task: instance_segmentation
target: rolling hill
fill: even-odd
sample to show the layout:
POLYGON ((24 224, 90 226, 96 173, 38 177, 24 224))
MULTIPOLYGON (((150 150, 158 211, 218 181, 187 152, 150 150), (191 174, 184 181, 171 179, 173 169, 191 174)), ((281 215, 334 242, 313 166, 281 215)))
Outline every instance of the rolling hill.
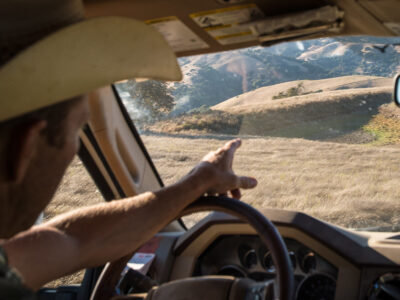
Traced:
POLYGON ((374 76, 345 76, 328 79, 293 81, 260 88, 234 97, 209 108, 204 107, 183 115, 169 118, 144 127, 145 131, 156 133, 179 134, 229 134, 245 136, 300 138, 313 140, 343 142, 355 144, 393 141, 398 139, 397 129, 393 130, 392 115, 397 114, 397 109, 388 105, 391 101, 392 79, 374 76))
MULTIPOLYGON (((210 108, 216 110, 228 111, 231 113, 252 113, 274 109, 279 109, 296 106, 303 106, 309 103, 332 101, 339 101, 341 99, 365 97, 365 102, 373 96, 383 94, 389 96, 394 81, 390 78, 371 76, 344 76, 341 77, 317 80, 310 80, 292 81, 261 88, 236 96, 210 108), (296 94, 288 97, 286 96, 290 90, 297 90, 296 94), (283 95, 278 99, 273 99, 279 95, 283 95)), ((377 99, 370 99, 373 103, 377 99)), ((364 105, 368 103, 360 102, 364 105)))
POLYGON ((183 113, 203 105, 210 106, 216 105, 232 97, 264 87, 286 82, 300 80, 312 80, 355 75, 392 77, 400 71, 400 45, 400 38, 349 37, 347 38, 328 38, 297 42, 284 43, 266 48, 256 47, 212 54, 180 58, 179 61, 184 74, 184 81, 170 85, 172 94, 176 100, 175 114, 183 113))

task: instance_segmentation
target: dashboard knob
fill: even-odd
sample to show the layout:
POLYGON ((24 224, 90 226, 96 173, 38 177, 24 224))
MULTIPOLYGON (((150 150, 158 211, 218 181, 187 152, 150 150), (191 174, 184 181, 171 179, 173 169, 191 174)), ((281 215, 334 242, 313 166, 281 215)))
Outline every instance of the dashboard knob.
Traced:
POLYGON ((315 270, 316 270, 317 266, 317 262, 315 254, 312 252, 310 252, 303 256, 300 266, 304 273, 310 273, 315 270))
POLYGON ((264 255, 263 259, 263 263, 262 261, 263 266, 266 271, 271 273, 275 272, 275 267, 273 261, 272 256, 269 251, 264 255))
POLYGON ((296 259, 296 255, 293 251, 289 251, 289 257, 291 261, 293 269, 294 270, 296 269, 297 261, 296 259))
POLYGON ((257 255, 255 250, 253 249, 252 249, 248 251, 244 254, 243 261, 243 266, 248 269, 250 269, 257 265, 257 255))
POLYGON ((251 247, 247 245, 241 245, 239 248, 239 258, 242 265, 244 267, 247 269, 250 269, 256 266, 258 261, 258 259, 256 251, 251 247))

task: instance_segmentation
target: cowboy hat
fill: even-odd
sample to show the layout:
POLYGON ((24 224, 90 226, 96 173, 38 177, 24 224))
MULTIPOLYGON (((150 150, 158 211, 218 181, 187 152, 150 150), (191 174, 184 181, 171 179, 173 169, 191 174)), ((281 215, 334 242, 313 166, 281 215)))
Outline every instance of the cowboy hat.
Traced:
POLYGON ((84 20, 81 0, 5 0, 0 2, 0 47, 1 57, 7 57, 0 69, 0 122, 4 121, 82 94, 117 81, 133 78, 148 78, 162 80, 180 80, 182 75, 174 53, 161 35, 156 31, 140 21, 121 17, 103 17, 84 20), (31 44, 16 54, 11 50, 13 45, 23 44, 24 40, 31 44), (43 38, 28 42, 33 37, 40 36, 41 31, 43 38))

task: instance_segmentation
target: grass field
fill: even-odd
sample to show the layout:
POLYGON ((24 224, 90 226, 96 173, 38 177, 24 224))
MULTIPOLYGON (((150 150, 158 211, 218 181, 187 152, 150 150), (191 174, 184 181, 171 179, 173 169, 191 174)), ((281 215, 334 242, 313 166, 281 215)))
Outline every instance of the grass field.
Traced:
MULTIPOLYGON (((348 227, 357 228, 400 225, 400 189, 398 188, 400 172, 400 147, 381 147, 309 141, 299 139, 243 137, 243 145, 236 155, 234 168, 237 173, 256 177, 260 183, 255 189, 244 192, 243 200, 257 208, 274 207, 302 211, 336 224, 348 227)), ((215 149, 223 143, 220 138, 211 139, 198 137, 193 139, 152 136, 145 136, 144 140, 148 147, 155 164, 167 184, 174 182, 189 171, 192 166, 209 150, 215 149)))
MULTIPOLYGON (((241 136, 243 143, 235 158, 234 169, 238 174, 254 176, 260 182, 254 190, 243 191, 243 200, 257 208, 271 207, 302 211, 327 221, 350 228, 376 228, 400 231, 400 114, 390 101, 390 95, 385 78, 376 78, 372 87, 364 87, 367 78, 350 78, 333 81, 319 81, 314 86, 309 82, 304 83, 304 94, 284 99, 263 99, 259 91, 254 92, 255 102, 249 103, 252 98, 248 95, 226 101, 211 111, 200 114, 188 115, 150 125, 142 136, 145 144, 165 184, 173 183, 183 176, 208 152, 216 149, 233 137, 241 136)), ((75 159, 68 171, 55 197, 45 211, 45 220, 66 211, 102 201, 101 196, 79 160, 75 159)), ((55 285, 80 281, 82 277, 81 273, 51 283, 55 285)), ((265 90, 271 95, 285 92, 275 86, 265 90)), ((184 218, 190 224, 196 222, 203 214, 184 218)), ((284 90, 300 84, 295 82, 282 84, 284 90)))

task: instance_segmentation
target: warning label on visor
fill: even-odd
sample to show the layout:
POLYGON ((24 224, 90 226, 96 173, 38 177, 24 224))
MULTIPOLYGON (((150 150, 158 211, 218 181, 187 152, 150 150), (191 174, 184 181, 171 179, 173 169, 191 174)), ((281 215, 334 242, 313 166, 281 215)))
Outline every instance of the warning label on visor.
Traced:
POLYGON ((257 36, 253 35, 253 34, 248 23, 260 19, 264 16, 263 12, 254 4, 247 4, 245 5, 236 6, 225 8, 195 13, 191 14, 190 16, 194 21, 196 23, 206 31, 222 45, 245 42, 250 41, 257 40, 257 36))

